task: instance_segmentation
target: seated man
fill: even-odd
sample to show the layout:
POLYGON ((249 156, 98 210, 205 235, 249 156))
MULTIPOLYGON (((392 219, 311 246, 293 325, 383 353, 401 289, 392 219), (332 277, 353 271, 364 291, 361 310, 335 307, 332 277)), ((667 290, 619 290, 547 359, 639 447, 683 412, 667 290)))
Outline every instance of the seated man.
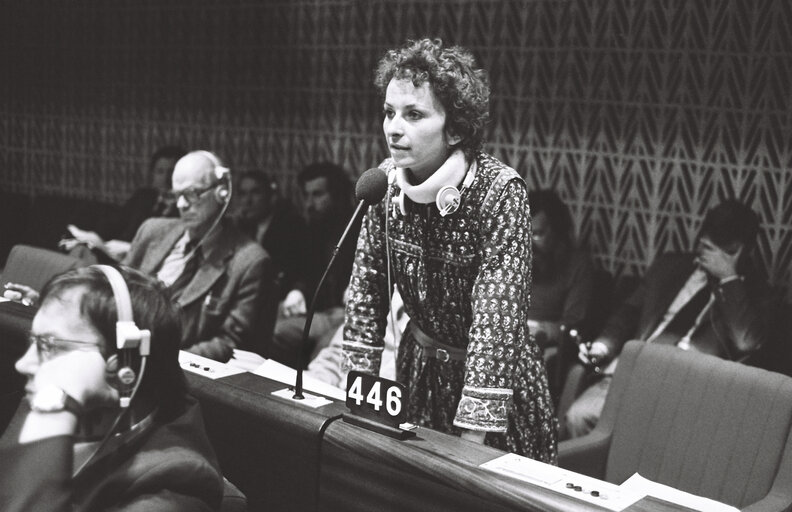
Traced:
POLYGON ((566 428, 572 437, 584 435, 595 426, 601 412, 616 363, 616 357, 627 340, 638 339, 648 342, 671 344, 685 350, 695 350, 731 360, 740 361, 769 341, 771 336, 771 294, 750 256, 756 242, 759 226, 758 217, 749 207, 735 200, 727 200, 709 211, 704 220, 697 239, 695 253, 661 255, 647 271, 639 287, 609 319, 601 335, 589 346, 580 345, 580 359, 604 367, 602 379, 586 389, 571 406, 566 416, 566 428))
POLYGON ((223 219, 229 200, 228 171, 214 154, 206 151, 194 151, 181 158, 175 166, 172 182, 180 219, 152 218, 143 223, 134 239, 124 263, 156 277, 168 286, 173 298, 182 308, 182 349, 206 357, 224 362, 231 359, 234 347, 261 353, 258 319, 265 293, 271 293, 274 276, 270 258, 261 247, 223 219))
POLYGON ((187 393, 185 378, 178 362, 179 317, 165 290, 152 279, 136 271, 94 266, 70 271, 54 278, 42 291, 39 308, 32 322, 30 346, 15 368, 29 379, 26 387, 29 410, 24 404, 0 443, 0 507, 5 511, 60 510, 134 510, 205 511, 216 510, 222 498, 223 478, 204 429, 200 407, 187 393), (131 318, 137 328, 126 328, 124 338, 134 342, 122 351, 118 348, 116 322, 131 318), (150 343, 146 343, 138 328, 150 331, 150 343))
POLYGON ((280 197, 277 191, 277 187, 265 173, 257 171, 247 171, 236 177, 233 206, 235 220, 241 231, 260 244, 271 257, 276 272, 279 291, 284 296, 292 289, 303 266, 301 262, 306 252, 306 230, 304 221, 286 200, 280 197))
POLYGON ((150 185, 136 190, 124 204, 118 214, 105 221, 103 226, 97 232, 87 231, 73 225, 66 226, 73 238, 61 240, 60 247, 90 263, 108 259, 118 261, 122 260, 129 250, 130 242, 143 222, 150 217, 176 217, 177 212, 169 193, 171 176, 176 162, 186 153, 183 149, 173 146, 165 146, 157 150, 150 159, 148 171, 148 181, 150 185))
POLYGON ((350 279, 355 250, 355 244, 360 228, 360 220, 352 227, 317 297, 316 308, 309 335, 309 347, 301 346, 306 313, 321 277, 353 212, 351 183, 342 168, 332 163, 316 163, 308 166, 299 173, 298 180, 302 189, 304 204, 304 216, 307 226, 306 240, 308 245, 301 271, 293 288, 284 298, 268 357, 294 367, 307 365, 311 350, 323 348, 319 340, 329 340, 344 318, 343 297, 350 279))
POLYGON ((541 349, 558 344, 562 327, 579 329, 588 319, 593 289, 593 265, 587 252, 576 246, 572 231, 572 220, 568 208, 553 190, 534 190, 528 196, 532 220, 532 271, 531 304, 528 317, 532 324, 531 330, 541 349))
POLYGON ((528 196, 531 214, 532 230, 532 266, 531 305, 528 313, 529 329, 539 347, 543 350, 551 392, 555 398, 559 395, 569 362, 577 351, 576 343, 562 343, 569 338, 566 333, 588 329, 591 322, 591 311, 593 302, 594 268, 588 252, 578 246, 574 241, 572 219, 568 208, 553 190, 532 190, 528 196))

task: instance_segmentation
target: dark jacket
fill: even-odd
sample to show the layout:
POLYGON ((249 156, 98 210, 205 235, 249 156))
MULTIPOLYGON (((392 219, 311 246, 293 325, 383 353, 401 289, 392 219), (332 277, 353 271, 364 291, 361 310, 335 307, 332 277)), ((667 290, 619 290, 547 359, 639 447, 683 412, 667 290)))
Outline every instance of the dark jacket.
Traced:
MULTIPOLYGON (((722 285, 715 283, 712 288, 716 300, 691 336, 691 349, 731 360, 741 360, 767 343, 772 339, 772 297, 766 284, 755 271, 722 285)), ((672 302, 694 270, 694 255, 689 253, 671 253, 661 255, 650 267, 636 290, 611 316, 598 339, 608 345, 611 354, 618 354, 626 341, 633 339, 646 340, 659 324, 672 302)))
POLYGON ((72 479, 73 439, 69 436, 58 436, 26 444, 10 444, 0 449, 0 507, 4 512, 27 511, 63 511, 184 512, 217 510, 222 499, 223 479, 215 455, 206 435, 199 406, 193 399, 189 399, 186 411, 169 422, 154 422, 147 431, 119 449, 102 453, 72 479))
MULTIPOLYGON (((195 275, 176 301, 182 308, 182 348, 206 357, 227 362, 235 348, 259 352, 259 344, 263 343, 261 332, 261 312, 265 294, 271 293, 274 274, 270 258, 264 250, 233 226, 224 224, 208 243, 201 245, 203 260, 195 275)), ((185 230, 180 219, 153 218, 146 221, 136 235, 124 263, 151 275, 156 275, 163 262, 185 230)))

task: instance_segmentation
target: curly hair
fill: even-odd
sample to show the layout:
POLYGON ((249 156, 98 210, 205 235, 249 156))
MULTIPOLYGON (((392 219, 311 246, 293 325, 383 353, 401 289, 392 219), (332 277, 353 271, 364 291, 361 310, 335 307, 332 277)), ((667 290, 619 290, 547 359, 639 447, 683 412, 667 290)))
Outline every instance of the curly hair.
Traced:
POLYGON ((460 137, 461 141, 458 145, 469 159, 481 148, 483 141, 484 129, 489 117, 489 82, 486 72, 478 67, 472 54, 466 49, 456 46, 444 48, 440 39, 424 39, 416 41, 409 40, 402 48, 389 50, 379 61, 375 75, 374 83, 383 98, 391 79, 410 80, 416 88, 427 82, 446 112, 446 128, 448 132, 460 137))

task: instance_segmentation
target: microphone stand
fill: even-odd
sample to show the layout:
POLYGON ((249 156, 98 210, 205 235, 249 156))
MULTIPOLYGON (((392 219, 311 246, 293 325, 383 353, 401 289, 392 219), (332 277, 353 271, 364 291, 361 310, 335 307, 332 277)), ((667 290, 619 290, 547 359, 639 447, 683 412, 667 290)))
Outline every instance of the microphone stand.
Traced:
MULTIPOLYGON (((306 318, 299 348, 303 349, 306 345, 308 340, 313 317, 315 312, 316 303, 319 292, 339 252, 341 247, 351 228, 363 210, 367 206, 366 201, 361 200, 358 205, 350 221, 347 225, 338 242, 335 246, 329 262, 319 282, 316 287, 309 307, 306 314, 306 318)), ((297 400, 301 400, 305 398, 303 394, 303 365, 298 363, 293 399, 297 400)))

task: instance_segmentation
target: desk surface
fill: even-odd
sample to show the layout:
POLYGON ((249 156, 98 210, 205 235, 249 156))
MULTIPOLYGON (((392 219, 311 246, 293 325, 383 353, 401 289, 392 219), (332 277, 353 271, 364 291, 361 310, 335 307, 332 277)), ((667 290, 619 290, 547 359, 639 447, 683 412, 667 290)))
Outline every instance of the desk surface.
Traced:
MULTIPOLYGON (((527 510, 540 512, 578 510, 602 511, 607 510, 544 488, 481 469, 478 465, 503 455, 502 451, 427 429, 419 429, 416 437, 405 441, 391 439, 340 421, 335 421, 328 426, 323 440, 319 498, 321 511, 415 510, 452 511, 496 511, 527 510)), ((677 512, 688 509, 652 498, 644 498, 627 509, 631 512, 677 512)))
MULTIPOLYGON (((544 488, 480 469, 478 465, 504 454, 498 450, 427 429, 420 429, 416 439, 397 441, 343 422, 340 418, 347 408, 339 402, 312 409, 272 395, 273 391, 284 389, 285 385, 247 372, 215 380, 187 373, 192 393, 201 401, 208 431, 227 477, 248 495, 251 511, 308 510, 486 510, 494 512, 512 510, 558 511, 563 510, 605 510, 544 488)), ((0 304, 0 332, 5 338, 2 349, 11 363, 23 352, 33 310, 12 303, 0 304)), ((678 512, 685 509, 647 497, 629 508, 630 512, 678 512)))
POLYGON ((343 414, 345 407, 339 402, 313 409, 273 395, 272 392, 283 389, 285 385, 247 372, 215 380, 210 379, 186 372, 192 393, 201 402, 208 432, 217 452, 225 476, 244 491, 248 498, 250 510, 290 510, 299 511, 316 510, 318 495, 318 481, 322 435, 329 422, 343 414))

